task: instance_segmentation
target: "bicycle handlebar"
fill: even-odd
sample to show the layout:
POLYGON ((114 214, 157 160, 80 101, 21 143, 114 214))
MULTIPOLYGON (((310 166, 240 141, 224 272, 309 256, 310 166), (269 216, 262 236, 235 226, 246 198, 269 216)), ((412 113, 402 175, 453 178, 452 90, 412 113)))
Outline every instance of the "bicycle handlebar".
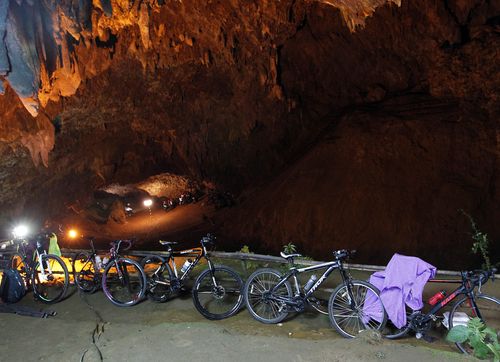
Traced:
POLYGON ((216 237, 209 233, 206 236, 201 239, 201 244, 214 244, 216 237))
POLYGON ((130 249, 132 245, 134 240, 132 239, 125 239, 123 240, 117 240, 110 243, 111 247, 114 248, 117 253, 118 253, 120 249, 124 251, 130 249), (122 244, 124 244, 127 246, 123 247, 122 248, 122 244))
POLYGON ((489 270, 477 270, 462 272, 462 276, 463 278, 468 280, 474 284, 475 286, 485 284, 490 278, 493 282, 497 268, 493 268, 489 270))
POLYGON ((355 255, 357 251, 355 250, 351 250, 341 249, 333 252, 334 256, 337 260, 346 259, 351 257, 355 255))
POLYGON ((14 240, 7 240, 5 241, 0 241, 0 249, 5 249, 9 246, 14 245, 14 240))

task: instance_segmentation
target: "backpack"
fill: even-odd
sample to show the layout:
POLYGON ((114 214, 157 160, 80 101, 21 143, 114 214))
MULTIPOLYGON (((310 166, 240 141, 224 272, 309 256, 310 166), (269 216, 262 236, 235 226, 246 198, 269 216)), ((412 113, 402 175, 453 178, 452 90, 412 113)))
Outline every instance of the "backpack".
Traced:
POLYGON ((19 301, 26 293, 26 286, 24 281, 18 270, 10 269, 4 270, 0 286, 0 299, 6 303, 15 303, 19 301))

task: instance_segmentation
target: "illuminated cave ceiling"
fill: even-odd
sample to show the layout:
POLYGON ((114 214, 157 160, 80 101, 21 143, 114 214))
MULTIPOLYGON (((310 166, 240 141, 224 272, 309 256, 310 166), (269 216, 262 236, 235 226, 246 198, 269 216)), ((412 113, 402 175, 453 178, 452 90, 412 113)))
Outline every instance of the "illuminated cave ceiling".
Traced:
MULTIPOLYGON (((451 225, 457 221, 456 205, 475 213, 495 235, 500 235, 495 219, 498 215, 497 196, 499 91, 500 1, 395 1, 373 0, 275 1, 45 0, 12 0, 0 2, 0 177, 2 214, 14 215, 34 206, 51 211, 91 190, 113 182, 128 182, 166 171, 214 181, 236 193, 257 185, 265 186, 285 170, 319 152, 329 172, 307 169, 314 159, 297 172, 295 180, 310 174, 309 187, 315 191, 336 188, 325 177, 341 178, 341 193, 352 198, 307 196, 291 205, 278 198, 267 213, 284 220, 290 208, 317 207, 321 217, 304 211, 287 222, 298 226, 303 218, 331 219, 331 226, 363 244, 372 235, 403 238, 425 227, 431 230, 420 238, 442 235, 448 244, 462 231, 451 225), (379 229, 367 222, 362 231, 356 228, 357 217, 368 218, 372 205, 394 204, 394 210, 386 214, 379 229), (447 194, 441 203, 429 200, 429 211, 418 200, 440 198, 440 192, 447 194), (405 187, 410 197, 391 198, 405 187), (429 217, 432 225, 416 225, 429 217), (335 148, 327 152, 321 147, 327 144, 335 148)), ((259 220, 259 224, 241 227, 257 239, 291 238, 297 233, 278 221, 259 220), (268 235, 258 234, 261 227, 268 235)), ((331 229, 316 231, 312 224, 308 233, 326 239, 331 229)), ((262 211, 248 210, 250 218, 262 211)))

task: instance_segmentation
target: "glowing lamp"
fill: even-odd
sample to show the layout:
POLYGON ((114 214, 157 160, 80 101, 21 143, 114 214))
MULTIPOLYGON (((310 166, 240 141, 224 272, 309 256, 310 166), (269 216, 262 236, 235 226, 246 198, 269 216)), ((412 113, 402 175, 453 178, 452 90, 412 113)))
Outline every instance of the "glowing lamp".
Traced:
POLYGON ((21 239, 27 236, 29 231, 28 227, 25 225, 21 224, 14 227, 14 228, 12 232, 15 239, 21 239))
POLYGON ((68 232, 68 234, 69 238, 74 239, 78 237, 78 231, 74 229, 70 229, 68 232))
POLYGON ((151 199, 146 199, 143 201, 143 205, 148 208, 152 206, 153 202, 151 199))

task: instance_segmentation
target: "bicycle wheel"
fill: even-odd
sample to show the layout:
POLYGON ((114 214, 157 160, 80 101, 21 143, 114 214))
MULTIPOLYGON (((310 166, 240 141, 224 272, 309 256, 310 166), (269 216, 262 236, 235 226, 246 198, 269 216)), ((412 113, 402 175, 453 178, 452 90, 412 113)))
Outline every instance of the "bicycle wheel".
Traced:
POLYGON ((195 281, 192 293, 194 305, 201 314, 208 319, 217 320, 227 318, 237 313, 240 309, 243 303, 243 293, 242 295, 243 282, 240 276, 231 268, 224 266, 216 266, 213 271, 209 269, 202 272, 195 281))
POLYGON ((102 278, 102 288, 107 298, 114 304, 118 306, 131 306, 137 304, 144 296, 146 289, 146 277, 141 265, 132 259, 124 258, 119 258, 109 262, 106 266, 102 278))
POLYGON ((388 321, 383 331, 384 337, 388 339, 398 339, 408 334, 412 329, 412 319, 417 318, 422 314, 420 310, 413 311, 409 306, 405 306, 406 314, 406 324, 400 328, 395 327, 391 321, 388 321))
POLYGON ((45 303, 54 303, 60 301, 65 296, 69 283, 69 274, 66 265, 60 257, 50 254, 41 254, 41 265, 38 260, 35 266, 32 277, 33 292, 35 297, 45 303))
MULTIPOLYGON (((466 295, 455 303, 449 315, 449 322, 450 330, 455 325, 466 324, 466 318, 462 317, 467 316, 471 319, 478 316, 486 326, 498 332, 500 329, 500 300, 491 296, 479 294, 474 297, 478 310, 477 315, 474 311, 468 297, 466 295)), ((474 350, 470 345, 466 343, 456 343, 456 345, 462 353, 469 354, 474 354, 474 350)))
POLYGON ((276 270, 267 268, 258 270, 249 276, 244 288, 245 302, 248 310, 253 318, 263 323, 279 323, 287 317, 288 311, 285 301, 290 299, 292 295, 292 289, 288 280, 273 292, 270 291, 281 281, 282 276, 280 272, 276 270))
POLYGON ((141 265, 146 275, 147 280, 146 293, 148 298, 156 302, 164 302, 170 298, 173 292, 171 283, 174 277, 172 270, 168 263, 168 261, 161 257, 157 256, 148 256, 141 261, 141 265))
POLYGON ((96 265, 94 258, 92 254, 87 252, 80 252, 74 257, 73 262, 73 274, 75 283, 79 289, 83 292, 88 293, 93 293, 98 289, 99 285, 99 271, 96 265))
POLYGON ((340 284, 333 292, 330 298, 328 308, 331 325, 343 336, 347 338, 355 338, 361 331, 369 329, 379 330, 383 329, 387 320, 387 316, 379 295, 378 289, 372 285, 363 281, 354 280, 340 284))

